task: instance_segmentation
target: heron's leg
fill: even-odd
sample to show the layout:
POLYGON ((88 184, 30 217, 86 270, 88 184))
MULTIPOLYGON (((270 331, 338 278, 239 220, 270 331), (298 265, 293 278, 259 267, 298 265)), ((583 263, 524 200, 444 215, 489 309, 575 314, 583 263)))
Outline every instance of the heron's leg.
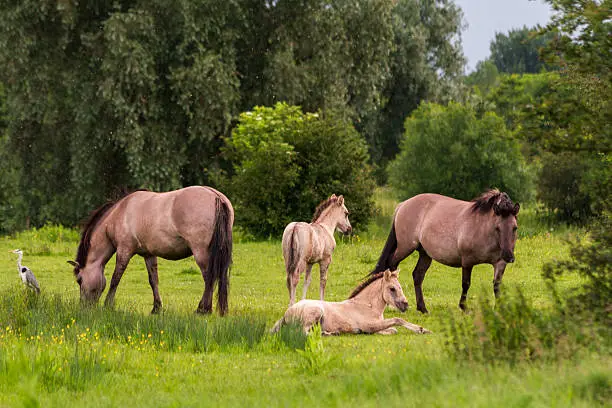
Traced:
POLYGON ((153 294, 153 308, 151 312, 153 314, 159 313, 161 309, 162 305, 161 297, 160 297, 158 289, 158 280, 157 257, 155 256, 149 256, 145 258, 145 262, 147 269, 148 273, 149 281, 153 294))
POLYGON ((466 309, 466 303, 467 293, 471 285, 471 277, 473 266, 462 266, 462 293, 459 304, 459 306, 464 312, 466 309))
POLYGON ((117 287, 128 264, 130 260, 133 255, 131 252, 123 251, 118 250, 116 254, 116 264, 114 272, 112 276, 110 287, 105 300, 105 306, 112 307, 114 304, 114 299, 117 287))

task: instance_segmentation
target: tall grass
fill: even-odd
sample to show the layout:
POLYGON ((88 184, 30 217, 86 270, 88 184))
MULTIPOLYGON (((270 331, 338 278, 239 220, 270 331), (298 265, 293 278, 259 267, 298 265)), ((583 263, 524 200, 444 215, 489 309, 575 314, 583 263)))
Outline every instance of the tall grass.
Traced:
POLYGON ((586 315, 573 314, 560 303, 556 303, 548 309, 537 309, 529 302, 520 289, 516 288, 504 293, 504 297, 493 306, 482 295, 471 319, 458 319, 451 315, 449 319, 448 330, 449 334, 446 340, 446 348, 451 357, 461 360, 474 361, 491 364, 502 362, 513 364, 541 360, 556 360, 577 358, 585 353, 592 352, 604 353, 611 350, 612 342, 610 329, 596 324, 586 315))
POLYGON ((246 350, 251 349, 261 342, 266 333, 266 319, 262 316, 232 316, 221 319, 213 316, 205 317, 193 314, 184 315, 168 312, 158 315, 148 316, 132 312, 111 310, 101 307, 82 308, 78 301, 67 301, 57 294, 48 296, 43 293, 39 296, 15 286, 14 290, 0 292, 0 333, 4 331, 26 340, 38 338, 42 333, 47 338, 59 343, 65 343, 75 339, 92 342, 100 340, 110 340, 144 349, 150 348, 174 351, 181 350, 204 352, 214 349, 238 346, 246 350))

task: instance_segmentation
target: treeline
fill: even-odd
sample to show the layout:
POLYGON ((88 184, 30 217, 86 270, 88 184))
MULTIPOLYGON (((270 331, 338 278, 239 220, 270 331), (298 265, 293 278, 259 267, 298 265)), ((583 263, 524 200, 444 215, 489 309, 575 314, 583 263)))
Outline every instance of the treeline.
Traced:
POLYGON ((550 213, 563 220, 582 222, 610 211, 611 147, 610 5, 607 1, 548 0, 556 13, 549 26, 518 29, 498 34, 491 44, 491 56, 465 78, 460 43, 462 12, 453 2, 437 0, 299 1, 220 0, 84 1, 53 2, 26 0, 0 5, 0 103, 0 232, 53 223, 74 225, 119 188, 147 188, 160 191, 196 184, 214 185, 227 193, 236 206, 237 223, 257 236, 277 235, 289 220, 309 220, 317 203, 332 192, 346 195, 356 228, 366 223, 373 210, 372 193, 375 183, 390 183, 401 199, 427 190, 469 200, 489 186, 507 190, 515 200, 542 202, 550 213))
MULTIPOLYGON (((74 225, 120 187, 166 190, 194 184, 216 184, 219 175, 234 169, 219 152, 240 114, 259 106, 271 106, 280 101, 301 107, 304 112, 330 112, 340 121, 355 126, 368 144, 368 152, 378 169, 397 152, 403 119, 425 99, 444 101, 452 96, 464 64, 459 41, 462 12, 452 3, 433 0, 337 0, 333 1, 195 0, 43 1, 4 2, 0 7, 0 80, 3 85, 2 106, 4 129, 0 146, 0 228, 3 232, 51 222, 74 225)), ((340 183, 337 194, 349 189, 340 183)))

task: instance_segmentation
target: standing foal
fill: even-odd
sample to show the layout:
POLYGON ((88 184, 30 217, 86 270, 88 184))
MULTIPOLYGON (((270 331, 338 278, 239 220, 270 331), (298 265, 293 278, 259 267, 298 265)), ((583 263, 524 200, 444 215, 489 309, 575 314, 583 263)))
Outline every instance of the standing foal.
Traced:
POLYGON ((348 218, 349 211, 345 208, 343 195, 337 196, 333 194, 330 198, 320 203, 316 210, 311 223, 299 222, 292 222, 285 228, 282 240, 283 255, 285 262, 287 277, 287 285, 290 297, 289 306, 295 304, 295 296, 301 273, 305 271, 305 277, 303 289, 303 298, 305 298, 311 281, 311 271, 313 264, 320 263, 320 299, 324 301, 324 295, 327 278, 327 271, 332 259, 332 254, 336 245, 334 234, 335 229, 339 229, 344 234, 350 233, 352 228, 348 218))

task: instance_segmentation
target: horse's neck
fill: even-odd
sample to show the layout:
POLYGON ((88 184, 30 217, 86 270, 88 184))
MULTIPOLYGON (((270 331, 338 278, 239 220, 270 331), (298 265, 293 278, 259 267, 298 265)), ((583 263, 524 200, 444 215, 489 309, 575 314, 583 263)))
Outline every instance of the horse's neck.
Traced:
POLYGON ((329 211, 325 211, 313 224, 318 224, 324 228, 329 234, 332 238, 333 240, 334 238, 334 231, 336 226, 336 222, 332 220, 330 216, 329 211))
POLYGON ((386 306, 386 303, 383 298, 381 289, 382 283, 382 278, 373 282, 365 288, 353 298, 351 300, 355 303, 366 305, 374 312, 377 314, 382 314, 386 306))

